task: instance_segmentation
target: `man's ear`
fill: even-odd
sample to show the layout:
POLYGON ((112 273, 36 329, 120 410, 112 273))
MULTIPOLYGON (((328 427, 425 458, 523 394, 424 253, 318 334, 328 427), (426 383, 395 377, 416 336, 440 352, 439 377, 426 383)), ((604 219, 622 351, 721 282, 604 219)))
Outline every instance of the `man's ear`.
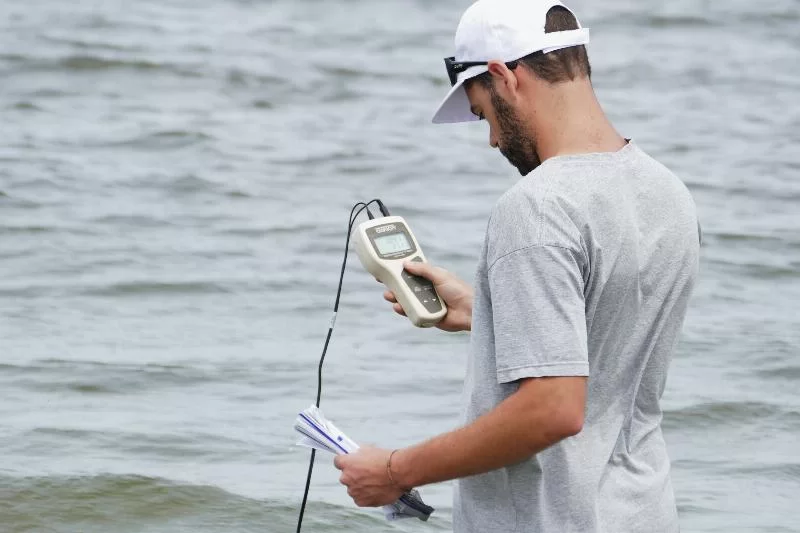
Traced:
POLYGON ((500 93, 508 91, 504 96, 507 97, 517 92, 518 88, 518 81, 513 71, 510 70, 503 62, 496 60, 491 60, 488 64, 488 70, 493 79, 494 84, 500 93))

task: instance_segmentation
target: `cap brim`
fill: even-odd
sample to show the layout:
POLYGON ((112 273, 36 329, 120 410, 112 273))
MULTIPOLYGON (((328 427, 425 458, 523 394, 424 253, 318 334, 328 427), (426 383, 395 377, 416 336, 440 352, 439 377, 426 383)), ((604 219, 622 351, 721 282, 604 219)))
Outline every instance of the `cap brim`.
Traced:
POLYGON ((455 123, 471 121, 479 119, 470 111, 470 104, 465 90, 463 86, 465 80, 459 80, 452 88, 441 103, 433 117, 432 122, 437 124, 448 123, 455 123))
POLYGON ((447 94, 439 106, 432 119, 432 122, 437 124, 467 122, 479 120, 479 117, 472 113, 471 106, 464 87, 463 86, 466 80, 470 79, 488 70, 484 65, 480 67, 474 67, 468 71, 470 75, 460 78, 447 94))

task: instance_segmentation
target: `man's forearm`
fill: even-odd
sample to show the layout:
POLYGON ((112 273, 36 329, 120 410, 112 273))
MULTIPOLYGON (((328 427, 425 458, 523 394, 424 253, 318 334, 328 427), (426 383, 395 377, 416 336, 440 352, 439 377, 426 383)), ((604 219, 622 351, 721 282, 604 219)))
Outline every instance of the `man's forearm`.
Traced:
POLYGON ((540 378, 523 382, 519 390, 491 411, 467 426, 441 435, 415 446, 399 450, 392 459, 392 472, 397 483, 408 488, 479 474, 520 462, 530 457, 565 438, 577 434, 582 428, 585 399, 586 377, 560 377, 556 378, 540 378))

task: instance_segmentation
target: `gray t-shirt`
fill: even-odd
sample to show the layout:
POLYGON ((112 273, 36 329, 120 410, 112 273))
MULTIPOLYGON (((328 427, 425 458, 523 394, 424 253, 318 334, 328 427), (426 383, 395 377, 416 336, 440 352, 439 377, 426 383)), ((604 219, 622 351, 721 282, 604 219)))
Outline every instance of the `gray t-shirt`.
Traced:
POLYGON ((476 274, 470 354, 464 393, 466 423, 488 412, 517 390, 520 378, 552 376, 588 376, 588 392, 583 431, 520 463, 455 482, 454 533, 569 532, 594 533, 674 532, 679 530, 675 500, 669 474, 670 465, 660 425, 662 414, 660 403, 672 352, 678 338, 698 270, 699 226, 692 198, 685 185, 672 173, 631 142, 617 152, 554 157, 548 160, 504 194, 495 205, 488 224, 485 243, 476 274))

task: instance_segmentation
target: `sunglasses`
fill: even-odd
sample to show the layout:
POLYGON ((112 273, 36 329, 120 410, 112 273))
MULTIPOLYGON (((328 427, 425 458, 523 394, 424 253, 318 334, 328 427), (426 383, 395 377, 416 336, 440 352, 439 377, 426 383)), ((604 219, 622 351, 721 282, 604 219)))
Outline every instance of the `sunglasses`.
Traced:
MULTIPOLYGON (((483 65, 487 65, 489 61, 469 61, 459 62, 455 61, 455 56, 444 58, 447 72, 451 85, 452 86, 456 84, 458 74, 473 66, 483 65)), ((518 65, 518 60, 507 62, 504 64, 511 70, 515 69, 518 65)))

